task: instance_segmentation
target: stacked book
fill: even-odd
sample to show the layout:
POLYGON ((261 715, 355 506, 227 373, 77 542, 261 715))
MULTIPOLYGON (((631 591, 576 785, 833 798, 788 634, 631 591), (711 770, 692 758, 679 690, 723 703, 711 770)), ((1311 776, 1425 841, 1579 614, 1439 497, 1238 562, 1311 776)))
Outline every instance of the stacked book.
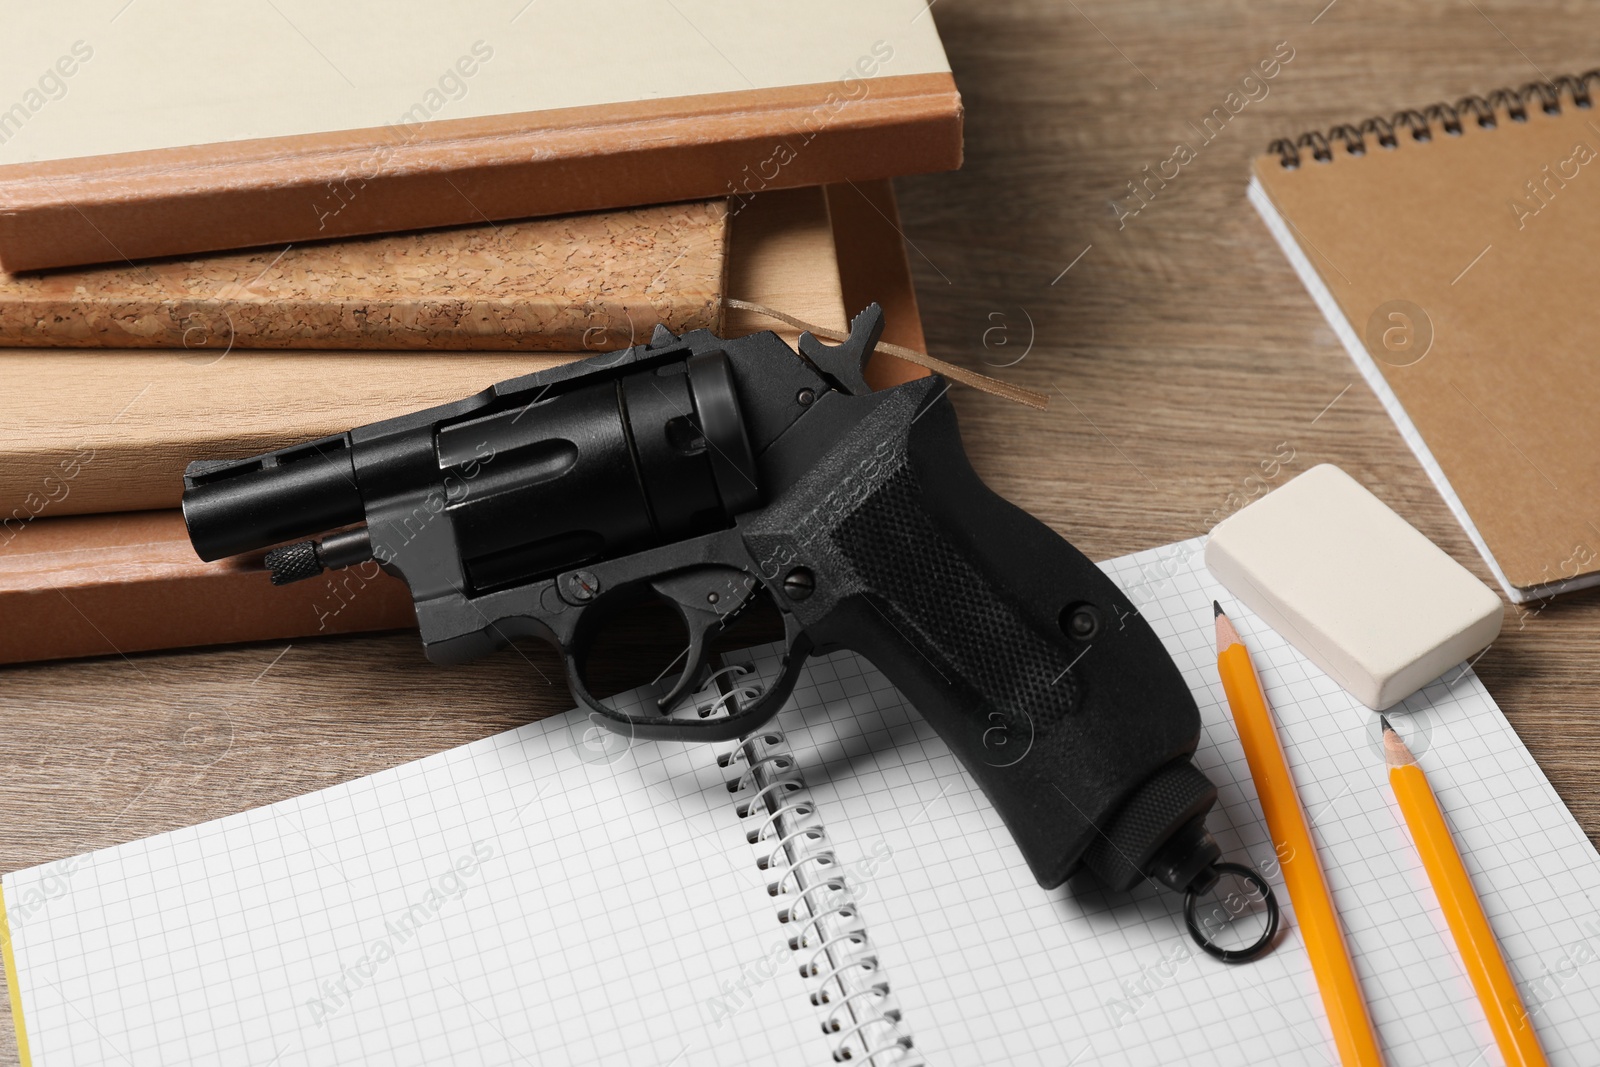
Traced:
MULTIPOLYGON (((887 310, 886 340, 920 352, 923 342, 889 177, 960 165, 961 107, 932 21, 920 2, 757 4, 735 16, 719 5, 612 0, 571 15, 520 3, 423 31, 375 0, 326 9, 284 1, 248 15, 187 1, 184 39, 168 32, 173 7, 26 16, 42 23, 5 44, 9 69, 45 71, 50 85, 0 117, 0 531, 0 663, 411 626, 410 600, 398 580, 341 573, 275 590, 257 560, 200 563, 190 548, 178 507, 189 460, 248 456, 467 395, 507 378, 644 342, 658 322, 673 330, 798 332, 748 304, 833 330, 873 300, 887 310)), ((881 354, 871 370, 883 383, 922 372, 881 354)))

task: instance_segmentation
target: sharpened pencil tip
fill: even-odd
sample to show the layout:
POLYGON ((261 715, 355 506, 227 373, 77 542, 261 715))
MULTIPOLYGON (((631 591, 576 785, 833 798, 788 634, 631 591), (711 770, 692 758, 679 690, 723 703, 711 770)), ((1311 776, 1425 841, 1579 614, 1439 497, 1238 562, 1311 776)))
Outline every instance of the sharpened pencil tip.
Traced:
POLYGON ((1399 734, 1392 726, 1386 716, 1379 715, 1383 730, 1382 739, 1386 765, 1392 768, 1416 764, 1417 760, 1399 734))
POLYGON ((1213 602, 1214 610, 1214 618, 1225 614, 1218 601, 1214 600, 1213 602))
POLYGON ((1216 650, 1219 655, 1233 645, 1241 643, 1238 632, 1227 615, 1221 610, 1220 605, 1214 601, 1216 612, 1214 616, 1214 624, 1216 639, 1216 650))

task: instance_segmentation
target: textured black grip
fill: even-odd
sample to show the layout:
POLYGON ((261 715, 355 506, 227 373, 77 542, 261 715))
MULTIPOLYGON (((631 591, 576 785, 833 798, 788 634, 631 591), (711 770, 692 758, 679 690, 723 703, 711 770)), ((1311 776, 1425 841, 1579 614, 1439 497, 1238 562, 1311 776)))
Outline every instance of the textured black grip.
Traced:
POLYGON ((1008 765, 1023 755, 1014 749, 1029 742, 1046 760, 1065 734, 1058 727, 1075 705, 1078 686, 1071 664, 1077 653, 1058 634, 1033 628, 992 579, 962 555, 938 527, 924 505, 925 492, 910 467, 903 467, 881 484, 861 507, 838 524, 833 540, 861 575, 870 576, 869 594, 888 622, 928 653, 928 666, 943 684, 964 689, 983 700, 982 738, 985 762, 1008 765))
POLYGON ((1193 753, 1200 721, 1188 688, 1161 644, 1117 587, 1058 534, 990 491, 973 472, 962 449, 953 409, 931 379, 898 388, 800 486, 772 505, 745 537, 770 578, 798 565, 815 571, 816 593, 792 607, 813 642, 860 651, 882 669, 951 745, 996 805, 1042 885, 1055 886, 1066 879, 1121 812, 1125 800, 1158 772, 1193 753))

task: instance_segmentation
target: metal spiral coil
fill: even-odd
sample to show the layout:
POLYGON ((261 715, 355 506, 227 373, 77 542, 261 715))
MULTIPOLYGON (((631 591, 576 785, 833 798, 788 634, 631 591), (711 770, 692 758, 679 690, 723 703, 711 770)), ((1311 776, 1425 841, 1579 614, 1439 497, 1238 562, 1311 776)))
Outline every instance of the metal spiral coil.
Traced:
POLYGON ((1437 132, 1450 136, 1461 136, 1467 121, 1483 129, 1494 129, 1503 118, 1516 123, 1527 122, 1530 105, 1549 115, 1561 115, 1564 99, 1570 106, 1587 110, 1594 106, 1591 82, 1600 86, 1600 67, 1580 75, 1563 75, 1549 81, 1534 81, 1517 88, 1499 88, 1484 96, 1469 94, 1452 103, 1438 102, 1421 109, 1404 109, 1389 119, 1374 115, 1357 125, 1341 124, 1331 127, 1326 134, 1313 130, 1294 138, 1279 138, 1269 145, 1267 151, 1278 155, 1283 169, 1298 169, 1304 152, 1315 162, 1326 163, 1333 159, 1336 147, 1342 145, 1347 156, 1366 155, 1370 141, 1380 148, 1393 150, 1404 140, 1399 134, 1406 133, 1413 142, 1430 142, 1437 132))
MULTIPOLYGON (((740 818, 755 823, 745 836, 757 851, 757 867, 769 876, 768 894, 783 899, 777 918, 796 928, 789 940, 800 976, 813 984, 812 1004, 829 1009, 820 1027, 834 1041, 833 1061, 906 1066, 923 1063, 914 1050, 859 916, 851 886, 835 856, 814 805, 804 795, 805 784, 780 732, 768 730, 747 738, 719 757, 719 765, 740 771, 727 785, 739 798, 735 808, 740 818)), ((743 699, 733 687, 751 688, 740 673, 725 675, 720 684, 726 698, 743 699)))
POLYGON ((694 709, 700 718, 707 718, 722 712, 737 700, 751 700, 760 695, 762 688, 756 684, 733 685, 723 681, 741 678, 752 673, 749 665, 733 664, 719 668, 708 676, 695 697, 694 709))

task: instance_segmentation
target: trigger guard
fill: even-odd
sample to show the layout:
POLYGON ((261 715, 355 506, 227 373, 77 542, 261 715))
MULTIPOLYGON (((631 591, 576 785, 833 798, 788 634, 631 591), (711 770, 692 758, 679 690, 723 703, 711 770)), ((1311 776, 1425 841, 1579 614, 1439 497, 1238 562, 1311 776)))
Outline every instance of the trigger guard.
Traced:
POLYGON ((667 715, 645 716, 631 715, 603 705, 588 691, 579 674, 575 658, 570 654, 564 655, 569 687, 582 706, 591 712, 591 721, 609 730, 633 738, 648 740, 720 742, 740 739, 762 728, 778 713, 791 695, 800 673, 814 646, 793 617, 784 615, 786 647, 778 676, 755 700, 741 705, 729 716, 702 720, 672 717, 667 715))

